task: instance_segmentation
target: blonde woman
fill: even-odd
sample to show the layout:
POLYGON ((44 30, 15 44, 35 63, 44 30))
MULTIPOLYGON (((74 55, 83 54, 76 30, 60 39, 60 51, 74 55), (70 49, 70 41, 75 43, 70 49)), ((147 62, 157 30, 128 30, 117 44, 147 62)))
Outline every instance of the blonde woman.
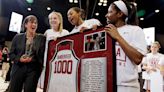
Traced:
POLYGON ((58 38, 56 37, 61 37, 69 34, 69 32, 67 30, 63 29, 63 19, 61 13, 53 11, 53 12, 50 13, 48 17, 49 21, 49 22, 51 29, 45 30, 47 31, 43 34, 46 36, 47 40, 48 41, 54 39, 58 38))
MULTIPOLYGON (((143 69, 147 70, 146 71, 146 74, 149 76, 151 76, 151 73, 156 72, 158 69, 158 64, 161 59, 164 55, 160 53, 159 52, 160 47, 161 47, 159 43, 160 42, 155 41, 155 42, 151 44, 150 51, 152 51, 145 56, 147 57, 144 57, 142 61, 143 65, 143 69)), ((151 91, 150 88, 151 90, 150 85, 151 83, 150 78, 146 78, 148 79, 145 79, 144 87, 142 87, 148 91, 145 92, 150 92, 151 91)))
POLYGON ((65 36, 69 34, 69 33, 70 32, 65 29, 63 29, 63 18, 61 14, 61 13, 54 11, 52 11, 48 16, 50 27, 50 29, 47 29, 44 34, 46 37, 46 46, 44 56, 44 63, 43 67, 44 65, 43 71, 41 77, 39 81, 40 82, 39 85, 42 89, 43 88, 44 82, 45 73, 45 69, 47 57, 48 43, 50 40, 55 40, 59 37, 65 36))

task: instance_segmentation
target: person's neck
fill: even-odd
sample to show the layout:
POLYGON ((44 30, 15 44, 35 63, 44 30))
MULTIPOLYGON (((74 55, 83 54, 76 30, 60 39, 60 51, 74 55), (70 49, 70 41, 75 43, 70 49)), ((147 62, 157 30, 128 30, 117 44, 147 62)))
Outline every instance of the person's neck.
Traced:
POLYGON ((33 38, 35 35, 35 33, 31 32, 27 32, 26 37, 29 38, 33 38))
POLYGON ((80 26, 84 21, 81 19, 80 18, 76 26, 76 27, 80 26))
POLYGON ((115 25, 117 28, 125 25, 125 22, 121 21, 118 21, 115 25))
POLYGON ((159 52, 152 52, 153 55, 154 53, 154 55, 158 53, 159 52))
POLYGON ((58 32, 58 30, 59 32, 58 27, 52 27, 53 31, 58 32))

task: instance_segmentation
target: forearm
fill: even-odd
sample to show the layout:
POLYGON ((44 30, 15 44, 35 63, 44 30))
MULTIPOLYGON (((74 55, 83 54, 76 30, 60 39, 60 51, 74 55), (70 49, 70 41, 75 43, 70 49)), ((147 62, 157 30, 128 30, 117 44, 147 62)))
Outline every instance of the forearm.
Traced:
POLYGON ((139 52, 134 48, 127 43, 120 35, 117 39, 116 39, 119 44, 125 53, 129 58, 129 59, 137 65, 139 65, 141 62, 144 55, 139 52))
POLYGON ((10 55, 10 60, 15 62, 16 63, 20 61, 20 57, 17 55, 14 54, 10 55))

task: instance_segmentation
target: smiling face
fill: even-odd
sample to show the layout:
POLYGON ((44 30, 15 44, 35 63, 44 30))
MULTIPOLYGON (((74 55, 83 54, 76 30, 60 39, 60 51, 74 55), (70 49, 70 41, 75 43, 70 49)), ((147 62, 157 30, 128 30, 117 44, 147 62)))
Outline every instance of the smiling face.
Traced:
POLYGON ((58 28, 59 30, 59 26, 61 22, 59 16, 54 12, 52 12, 49 16, 49 23, 51 27, 52 28, 56 30, 54 31, 59 31, 58 28))
POLYGON ((25 18, 24 27, 26 31, 27 32, 33 34, 36 32, 38 25, 37 18, 34 16, 31 15, 25 18))
POLYGON ((108 25, 109 24, 112 23, 110 24, 115 24, 118 20, 118 14, 117 16, 118 12, 113 4, 109 6, 108 11, 105 17, 106 17, 108 25))
POLYGON ((150 49, 152 53, 156 54, 158 52, 160 47, 159 43, 152 43, 150 49))
POLYGON ((25 30, 31 33, 32 33, 36 32, 37 26, 38 25, 36 20, 31 21, 27 22, 27 24, 25 24, 25 26, 27 30, 25 30))
POLYGON ((79 10, 79 12, 74 10, 72 7, 71 9, 69 9, 67 13, 68 21, 73 25, 74 25, 78 26, 79 24, 78 23, 81 18, 81 14, 79 10))

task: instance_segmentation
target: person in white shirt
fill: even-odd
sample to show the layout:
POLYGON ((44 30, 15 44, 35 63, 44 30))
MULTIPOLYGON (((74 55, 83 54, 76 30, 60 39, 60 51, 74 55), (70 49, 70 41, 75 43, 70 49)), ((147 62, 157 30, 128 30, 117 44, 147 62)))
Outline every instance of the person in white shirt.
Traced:
POLYGON ((154 72, 158 72, 156 71, 160 69, 158 69, 159 67, 158 68, 159 61, 160 61, 163 56, 164 58, 164 55, 160 53, 159 52, 160 46, 159 42, 155 41, 155 42, 151 44, 150 50, 151 52, 146 55, 143 59, 142 61, 143 65, 143 69, 146 70, 145 74, 150 77, 146 78, 145 79, 144 87, 142 87, 148 91, 146 92, 150 92, 151 91, 150 88, 151 90, 150 86, 151 87, 150 83, 151 85, 150 81, 151 83, 150 79, 151 80, 150 78, 152 73, 154 72))
POLYGON ((99 20, 95 19, 84 20, 85 14, 84 10, 79 8, 80 7, 73 7, 69 9, 67 13, 68 20, 71 24, 75 26, 70 33, 71 34, 78 33, 79 32, 83 32, 85 30, 89 29, 93 29, 93 30, 98 28, 96 27, 101 25, 101 24, 99 20))
POLYGON ((49 22, 51 29, 46 30, 44 34, 46 37, 46 44, 44 56, 44 65, 43 65, 44 67, 42 73, 42 74, 39 81, 41 83, 38 83, 41 88, 43 88, 44 83, 42 82, 44 82, 45 72, 45 68, 47 59, 48 43, 50 40, 57 40, 58 37, 62 37, 68 35, 69 33, 70 32, 65 29, 63 29, 63 18, 61 14, 61 13, 54 11, 52 11, 49 15, 48 17, 49 21, 49 22))
POLYGON ((115 1, 110 5, 108 9, 108 13, 106 15, 107 22, 108 24, 105 28, 106 32, 116 41, 115 44, 116 60, 116 64, 117 88, 117 92, 140 92, 140 89, 138 79, 138 65, 141 63, 142 59, 146 53, 147 51, 146 46, 146 42, 144 33, 142 30, 137 24, 136 8, 134 4, 132 3, 127 2, 119 0, 120 1, 115 1))
MULTIPOLYGON (((55 40, 59 37, 60 37, 64 36, 69 35, 69 31, 65 29, 63 29, 63 18, 61 14, 61 13, 53 11, 49 14, 48 19, 49 17, 49 22, 51 29, 45 30, 47 31, 43 34, 46 36, 46 51, 48 48, 48 42, 51 40, 55 40)), ((47 52, 45 51, 46 54, 45 55, 47 55, 47 52)), ((43 59, 46 60, 46 58, 43 59)), ((44 56, 46 57, 48 56, 44 56)), ((44 64, 45 66, 45 63, 44 64)))
POLYGON ((69 32, 67 30, 63 29, 63 19, 61 13, 53 11, 53 12, 50 13, 48 17, 49 18, 49 22, 51 29, 46 30, 46 32, 44 34, 46 37, 48 41, 54 39, 55 41, 56 38, 64 36, 69 34, 69 32))

